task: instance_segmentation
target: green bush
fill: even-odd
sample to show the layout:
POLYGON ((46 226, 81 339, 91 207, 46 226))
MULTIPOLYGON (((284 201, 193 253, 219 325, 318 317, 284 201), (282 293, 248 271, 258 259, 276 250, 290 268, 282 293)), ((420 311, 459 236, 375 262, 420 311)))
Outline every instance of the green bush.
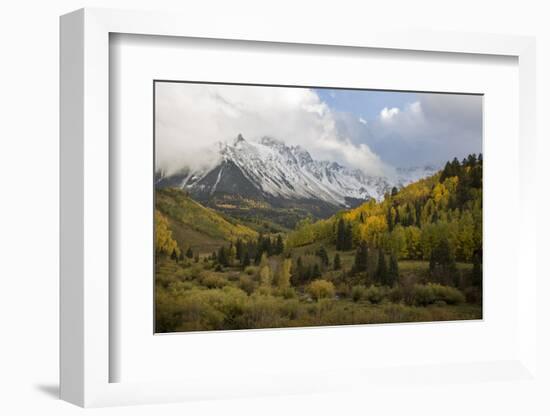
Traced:
POLYGON ((286 287, 277 289, 276 290, 275 294, 284 298, 285 299, 293 299, 297 297, 297 296, 296 292, 294 288, 290 286, 286 287))
POLYGON ((457 289, 449 286, 445 286, 438 284, 432 284, 434 283, 428 285, 433 289, 436 301, 442 301, 447 304, 454 305, 460 304, 465 302, 465 296, 457 289))
POLYGON ((432 287, 428 285, 424 285, 416 284, 414 287, 413 303, 417 306, 426 306, 435 302, 436 299, 434 291, 432 287))
POLYGON ((385 296, 385 290, 381 287, 380 287, 372 285, 367 289, 366 288, 365 297, 369 302, 373 304, 377 304, 381 303, 385 296))
POLYGON ((244 271, 247 275, 252 276, 256 274, 258 269, 257 267, 253 266, 247 266, 244 271))
POLYGON ((358 302, 366 298, 366 296, 367 288, 363 285, 357 285, 352 288, 351 293, 351 298, 354 302, 358 302))
POLYGON ((403 291, 401 287, 396 286, 392 288, 388 291, 387 296, 390 302, 398 304, 404 300, 404 295, 403 291))
POLYGON ((465 302, 465 296, 459 290, 455 288, 434 283, 430 283, 426 285, 415 284, 414 289, 414 305, 419 306, 426 306, 438 302, 439 305, 447 304, 452 305, 457 305, 465 302))

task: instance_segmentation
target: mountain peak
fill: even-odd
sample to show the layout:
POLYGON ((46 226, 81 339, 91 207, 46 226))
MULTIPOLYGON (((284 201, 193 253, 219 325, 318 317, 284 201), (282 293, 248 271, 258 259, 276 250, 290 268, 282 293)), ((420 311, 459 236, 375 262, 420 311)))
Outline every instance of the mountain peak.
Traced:
POLYGON ((198 172, 185 172, 173 178, 159 177, 159 181, 176 184, 189 190, 192 194, 210 198, 215 192, 224 193, 240 193, 246 197, 265 198, 271 201, 295 201, 318 200, 325 204, 339 207, 348 206, 350 200, 382 199, 385 193, 393 186, 402 186, 415 180, 428 176, 430 172, 423 169, 411 171, 399 171, 395 177, 386 177, 367 175, 361 170, 348 168, 334 161, 317 160, 301 145, 287 145, 284 141, 268 136, 248 141, 240 133, 232 142, 220 141, 218 151, 220 158, 214 167, 198 172))
POLYGON ((233 145, 236 146, 240 143, 242 142, 246 142, 246 141, 240 132, 237 137, 234 141, 233 145))

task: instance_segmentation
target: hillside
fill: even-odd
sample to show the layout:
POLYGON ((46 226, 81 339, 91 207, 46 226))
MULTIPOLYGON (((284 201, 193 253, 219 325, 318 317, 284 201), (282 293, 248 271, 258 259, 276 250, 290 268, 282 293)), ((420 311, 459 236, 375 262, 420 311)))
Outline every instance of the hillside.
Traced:
POLYGON ((174 237, 180 248, 192 247, 206 253, 216 249, 223 244, 238 238, 247 239, 256 238, 258 232, 228 217, 223 216, 210 208, 205 207, 193 200, 182 190, 172 188, 156 189, 156 209, 166 217, 174 237))
POLYGON ((473 262, 475 256, 480 256, 482 248, 482 163, 481 156, 471 155, 461 163, 456 159, 446 164, 443 170, 430 177, 422 179, 399 190, 395 189, 380 202, 371 200, 353 209, 342 211, 328 219, 315 222, 304 221, 287 237, 287 244, 292 247, 299 247, 321 242, 338 246, 344 230, 349 230, 349 250, 363 240, 372 248, 381 248, 388 252, 394 252, 400 259, 415 260, 430 260, 433 251, 441 245, 447 245, 451 255, 456 261, 473 262))

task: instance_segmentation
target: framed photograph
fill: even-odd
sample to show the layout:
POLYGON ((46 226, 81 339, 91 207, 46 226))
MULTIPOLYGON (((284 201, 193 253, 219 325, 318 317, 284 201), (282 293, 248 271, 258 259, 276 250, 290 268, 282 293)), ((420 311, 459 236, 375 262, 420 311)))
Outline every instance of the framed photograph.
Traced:
POLYGON ((369 389, 373 391, 393 382, 402 390, 415 383, 445 383, 460 380, 482 389, 481 382, 536 382, 535 228, 532 189, 535 100, 534 39, 500 35, 366 31, 359 36, 344 33, 327 40, 321 32, 283 31, 270 25, 235 34, 228 23, 206 28, 190 18, 165 14, 86 9, 61 17, 61 397, 81 407, 369 389))
POLYGON ((361 90, 287 86, 199 83, 158 80, 154 82, 155 208, 155 333, 365 324, 482 319, 483 182, 482 177, 482 95, 361 90))

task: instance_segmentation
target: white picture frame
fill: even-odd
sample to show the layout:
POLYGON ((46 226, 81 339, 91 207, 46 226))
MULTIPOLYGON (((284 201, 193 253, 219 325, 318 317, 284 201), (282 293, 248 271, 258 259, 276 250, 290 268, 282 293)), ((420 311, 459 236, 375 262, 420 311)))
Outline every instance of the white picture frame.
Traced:
POLYGON ((352 379, 355 386, 390 382, 406 377, 406 372, 385 368, 364 372, 346 369, 331 370, 322 381, 314 374, 292 374, 283 372, 275 377, 261 380, 240 380, 228 386, 222 376, 218 383, 206 378, 142 383, 110 382, 110 363, 116 359, 109 347, 110 302, 109 215, 110 164, 109 145, 109 36, 113 33, 299 44, 463 54, 503 55, 517 58, 519 69, 519 214, 519 223, 518 265, 523 274, 517 297, 519 329, 517 356, 501 362, 479 362, 464 364, 442 363, 438 366, 419 366, 416 375, 423 380, 430 380, 443 371, 464 381, 481 382, 480 373, 504 374, 507 380, 537 379, 536 349, 536 305, 535 235, 536 225, 533 183, 535 164, 535 42, 533 38, 503 35, 384 31, 373 29, 328 36, 321 30, 298 31, 273 25, 252 22, 237 26, 220 18, 208 25, 184 15, 99 9, 83 9, 61 17, 61 263, 60 348, 61 398, 83 407, 181 401, 202 398, 237 397, 267 394, 292 394, 350 389, 351 382, 342 383, 342 379, 352 379))

